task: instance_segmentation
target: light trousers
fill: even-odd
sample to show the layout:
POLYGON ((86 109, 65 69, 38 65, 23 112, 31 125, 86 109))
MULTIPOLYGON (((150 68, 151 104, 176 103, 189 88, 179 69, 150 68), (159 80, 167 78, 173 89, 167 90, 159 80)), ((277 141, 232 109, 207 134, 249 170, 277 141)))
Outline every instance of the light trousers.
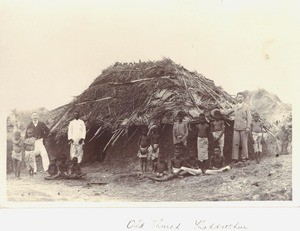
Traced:
POLYGON ((234 160, 238 160, 239 158, 239 147, 241 143, 242 149, 241 158, 244 159, 248 158, 248 135, 246 131, 247 130, 234 130, 233 136, 232 151, 232 159, 234 160))
POLYGON ((83 155, 83 144, 78 144, 74 142, 70 145, 70 155, 71 161, 73 157, 77 157, 78 159, 78 163, 81 163, 83 155))
MULTIPOLYGON (((39 155, 40 155, 42 159, 42 163, 44 171, 47 171, 50 163, 48 155, 45 147, 43 143, 43 139, 39 139, 35 141, 35 148, 34 152, 36 156, 39 155)), ((33 170, 36 172, 36 169, 33 170)))

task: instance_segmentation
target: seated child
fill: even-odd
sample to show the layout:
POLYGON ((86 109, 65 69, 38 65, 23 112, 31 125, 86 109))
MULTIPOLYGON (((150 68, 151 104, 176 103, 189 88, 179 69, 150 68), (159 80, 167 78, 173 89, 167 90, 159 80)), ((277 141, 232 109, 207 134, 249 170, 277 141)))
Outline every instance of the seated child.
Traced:
POLYGON ((87 174, 85 173, 83 173, 81 169, 79 162, 78 164, 78 159, 77 157, 73 157, 71 161, 71 164, 69 168, 68 174, 68 178, 80 178, 85 175, 87 174))
POLYGON ((68 174, 69 164, 67 163, 67 159, 65 155, 64 155, 60 157, 58 161, 58 166, 60 173, 61 171, 62 176, 66 176, 68 174))
POLYGON ((51 176, 57 175, 59 171, 58 165, 56 159, 55 159, 51 160, 51 161, 48 168, 48 174, 51 176))
POLYGON ((166 162, 162 156, 160 156, 157 163, 155 163, 154 168, 154 173, 155 173, 157 177, 163 177, 163 176, 168 174, 168 166, 166 162))
POLYGON ((21 136, 21 135, 20 131, 16 131, 14 134, 13 141, 13 147, 12 156, 12 162, 15 175, 15 177, 20 179, 21 165, 22 161, 23 143, 21 136))
POLYGON ((163 157, 160 156, 157 163, 155 163, 154 168, 155 172, 155 176, 147 176, 149 179, 154 180, 158 182, 166 181, 171 179, 175 177, 177 175, 172 174, 168 172, 168 166, 166 162, 163 157))
POLYGON ((171 159, 171 172, 174 174, 179 174, 181 170, 181 168, 183 165, 183 159, 182 159, 180 151, 177 149, 175 149, 174 152, 174 158, 171 159))
POLYGON ((31 128, 30 127, 27 131, 27 137, 24 141, 25 155, 25 160, 26 168, 28 169, 29 173, 30 176, 32 177, 35 172, 36 174, 36 165, 34 149, 35 149, 35 140, 36 140, 33 136, 33 129, 31 128))
POLYGON ((149 152, 150 140, 148 136, 147 135, 147 129, 145 128, 142 129, 142 134, 139 138, 138 140, 138 144, 139 150, 137 155, 140 159, 142 171, 143 173, 146 172, 147 166, 147 160, 149 152))
POLYGON ((209 166, 210 166, 208 170, 204 173, 212 172, 210 173, 214 173, 211 171, 207 171, 210 170, 220 170, 222 172, 229 170, 230 168, 229 166, 225 166, 225 157, 223 156, 221 156, 221 152, 219 147, 215 147, 214 150, 214 155, 211 157, 209 166))
POLYGON ((52 159, 50 163, 48 168, 48 172, 49 176, 46 176, 45 179, 48 180, 56 179, 61 177, 61 173, 59 169, 58 162, 56 159, 52 159))

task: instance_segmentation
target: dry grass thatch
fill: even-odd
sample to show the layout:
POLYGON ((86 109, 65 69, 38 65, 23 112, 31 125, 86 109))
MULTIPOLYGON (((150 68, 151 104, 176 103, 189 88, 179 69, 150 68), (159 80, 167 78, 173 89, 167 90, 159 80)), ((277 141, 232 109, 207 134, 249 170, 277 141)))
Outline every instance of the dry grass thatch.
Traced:
POLYGON ((191 72, 167 58, 160 61, 151 62, 127 63, 123 64, 118 62, 104 70, 85 91, 70 103, 54 122, 51 131, 57 140, 66 135, 68 123, 72 118, 73 111, 79 111, 87 126, 87 130, 97 127, 97 134, 101 134, 101 131, 108 128, 118 134, 115 137, 116 139, 119 133, 132 125, 137 125, 162 124, 173 123, 175 116, 179 110, 183 110, 186 114, 187 118, 193 119, 197 117, 199 113, 204 113, 208 115, 211 109, 217 107, 223 107, 228 103, 233 104, 235 101, 231 96, 215 85, 213 81, 196 72, 191 72))

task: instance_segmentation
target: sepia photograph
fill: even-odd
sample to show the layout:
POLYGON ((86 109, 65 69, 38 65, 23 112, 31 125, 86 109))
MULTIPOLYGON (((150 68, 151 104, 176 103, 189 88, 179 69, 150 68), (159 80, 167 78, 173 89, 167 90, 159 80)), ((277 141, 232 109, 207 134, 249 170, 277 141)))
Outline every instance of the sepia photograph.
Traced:
POLYGON ((29 202, 81 202, 83 207, 86 202, 106 203, 127 202, 142 202, 146 208, 148 202, 187 202, 191 204, 197 202, 273 202, 293 202, 293 82, 294 68, 289 47, 297 40, 291 36, 295 26, 292 2, 276 1, 191 0, 141 1, 134 0, 66 1, 16 1, 0 0, 0 76, 1 116, 4 120, 1 137, 5 152, 2 156, 2 170, 4 177, 4 203, 29 202))

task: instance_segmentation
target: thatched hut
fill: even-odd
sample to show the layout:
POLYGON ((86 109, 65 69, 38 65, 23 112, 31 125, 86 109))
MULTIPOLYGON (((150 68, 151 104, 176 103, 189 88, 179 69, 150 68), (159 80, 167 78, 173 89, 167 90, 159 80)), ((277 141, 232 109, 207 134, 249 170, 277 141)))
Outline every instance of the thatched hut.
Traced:
MULTIPOLYGON (((67 128, 74 111, 79 111, 82 119, 86 122, 87 132, 84 161, 99 159, 103 160, 106 152, 106 156, 115 154, 129 159, 127 155, 135 156, 137 149, 137 138, 140 133, 139 128, 142 125, 158 124, 160 130, 162 142, 161 152, 167 154, 172 151, 172 125, 179 110, 185 111, 185 119, 190 121, 191 127, 199 114, 204 112, 209 119, 211 117, 210 113, 211 109, 224 107, 228 104, 234 104, 235 100, 220 87, 216 86, 213 81, 196 72, 191 72, 169 59, 165 58, 163 60, 154 62, 124 63, 116 63, 103 71, 86 90, 61 111, 51 128, 51 133, 52 141, 58 147, 57 152, 62 153, 67 152, 67 128)), ((233 121, 228 121, 226 125, 230 125, 233 121)), ((231 151, 231 146, 226 148, 231 151)))

